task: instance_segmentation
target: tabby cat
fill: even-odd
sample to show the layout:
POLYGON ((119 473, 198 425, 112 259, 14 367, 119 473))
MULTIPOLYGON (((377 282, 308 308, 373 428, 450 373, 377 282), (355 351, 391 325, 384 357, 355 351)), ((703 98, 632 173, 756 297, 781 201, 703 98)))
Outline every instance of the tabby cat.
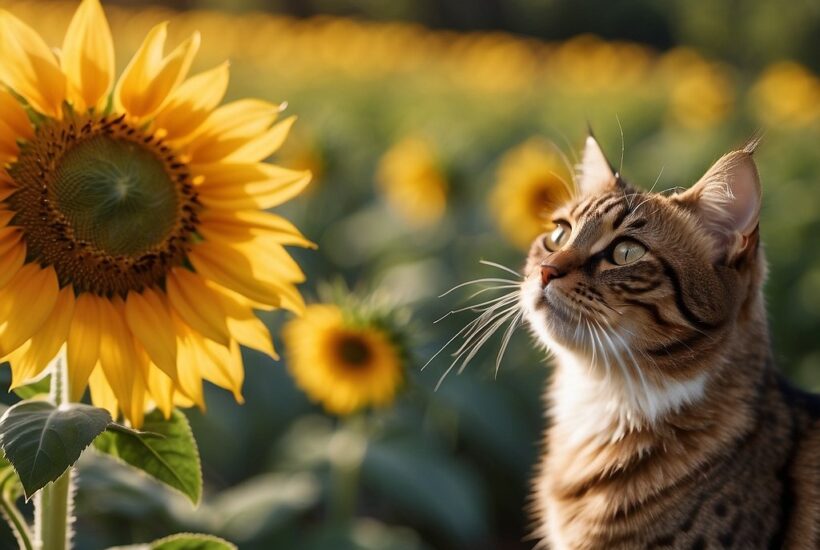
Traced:
POLYGON ((790 387, 773 365, 763 292, 767 266, 759 240, 760 185, 753 155, 756 143, 721 157, 691 189, 670 195, 637 190, 612 170, 594 137, 588 137, 579 170, 577 196, 552 213, 553 229, 533 242, 526 265, 520 303, 532 331, 554 355, 555 369, 546 395, 550 420, 533 494, 536 535, 542 547, 558 549, 709 548, 820 548, 820 398, 790 387))

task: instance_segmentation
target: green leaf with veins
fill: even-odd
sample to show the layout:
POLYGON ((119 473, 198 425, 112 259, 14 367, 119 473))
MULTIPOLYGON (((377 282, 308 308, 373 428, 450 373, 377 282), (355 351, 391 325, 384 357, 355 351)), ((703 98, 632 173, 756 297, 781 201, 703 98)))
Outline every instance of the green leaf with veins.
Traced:
POLYGON ((198 449, 186 417, 178 410, 174 410, 170 419, 165 419, 160 412, 155 410, 146 416, 141 432, 118 425, 112 425, 108 431, 98 436, 94 443, 95 448, 136 468, 188 497, 194 505, 198 505, 203 487, 198 449))

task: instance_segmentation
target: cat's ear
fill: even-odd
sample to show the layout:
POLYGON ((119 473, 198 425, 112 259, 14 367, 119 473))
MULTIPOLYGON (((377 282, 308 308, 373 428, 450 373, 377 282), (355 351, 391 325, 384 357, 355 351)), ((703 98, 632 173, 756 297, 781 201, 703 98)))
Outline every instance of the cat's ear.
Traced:
POLYGON ((578 179, 581 195, 596 195, 614 189, 617 185, 618 179, 597 141, 590 131, 586 140, 580 165, 578 167, 578 179))
POLYGON ((761 204, 761 189, 758 172, 752 156, 759 141, 754 140, 741 150, 728 153, 719 159, 691 189, 672 197, 673 201, 693 211, 717 242, 718 246, 717 256, 727 258, 735 257, 757 239, 754 235, 758 227, 761 204))

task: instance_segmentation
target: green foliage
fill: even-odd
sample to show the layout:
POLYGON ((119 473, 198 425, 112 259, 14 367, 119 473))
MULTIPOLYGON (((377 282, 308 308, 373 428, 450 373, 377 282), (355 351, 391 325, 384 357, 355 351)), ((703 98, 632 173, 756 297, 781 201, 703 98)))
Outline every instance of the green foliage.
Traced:
POLYGON ((173 535, 151 542, 151 543, 111 548, 108 550, 236 550, 236 546, 218 537, 207 535, 191 533, 183 533, 173 535))
POLYGON ((49 393, 51 375, 48 375, 30 384, 18 387, 13 390, 15 394, 24 400, 34 398, 41 395, 45 395, 49 393))
POLYGON ((400 440, 374 441, 369 445, 363 466, 363 481, 370 490, 381 495, 418 521, 444 533, 454 544, 484 540, 489 519, 485 496, 482 492, 481 485, 475 473, 462 467, 442 450, 431 446, 423 438, 405 437, 400 440))
POLYGON ((12 464, 20 479, 27 499, 48 483, 57 479, 62 473, 76 462, 82 452, 111 423, 111 416, 107 411, 87 405, 74 403, 59 406, 43 401, 23 401, 9 408, 0 420, 0 444, 7 460, 12 464))
POLYGON ((94 447, 99 451, 116 458, 144 472, 155 479, 182 493, 195 505, 199 503, 202 492, 202 480, 198 449, 186 417, 179 410, 174 410, 170 419, 165 419, 160 411, 154 411, 146 416, 142 432, 121 429, 109 430, 94 440, 94 447))

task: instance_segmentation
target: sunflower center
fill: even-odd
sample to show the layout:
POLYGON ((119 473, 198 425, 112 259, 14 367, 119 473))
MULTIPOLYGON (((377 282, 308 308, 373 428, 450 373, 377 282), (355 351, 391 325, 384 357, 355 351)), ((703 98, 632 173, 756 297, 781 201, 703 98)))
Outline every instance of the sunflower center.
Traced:
POLYGON ((530 201, 530 206, 532 215, 539 218, 544 217, 545 213, 550 207, 554 201, 554 182, 550 180, 545 180, 544 182, 540 182, 532 191, 530 201))
POLYGON ((369 347, 360 337, 351 335, 345 335, 338 340, 337 345, 337 350, 338 356, 345 366, 354 369, 358 369, 368 365, 372 357, 372 353, 369 347))
POLYGON ((101 135, 90 138, 65 153, 55 172, 53 185, 57 208, 72 227, 75 238, 86 241, 98 249, 112 255, 131 255, 141 253, 162 242, 177 222, 178 201, 177 192, 162 163, 150 152, 129 141, 112 139, 101 135))
POLYGON ((54 267, 62 285, 72 284, 77 292, 87 291, 100 295, 125 294, 129 291, 162 284, 168 269, 183 262, 198 225, 197 213, 200 208, 187 167, 167 145, 118 118, 69 115, 63 121, 49 120, 38 126, 34 139, 21 145, 19 159, 7 169, 18 188, 7 201, 15 214, 13 223, 22 227, 27 248, 27 260, 54 267))

